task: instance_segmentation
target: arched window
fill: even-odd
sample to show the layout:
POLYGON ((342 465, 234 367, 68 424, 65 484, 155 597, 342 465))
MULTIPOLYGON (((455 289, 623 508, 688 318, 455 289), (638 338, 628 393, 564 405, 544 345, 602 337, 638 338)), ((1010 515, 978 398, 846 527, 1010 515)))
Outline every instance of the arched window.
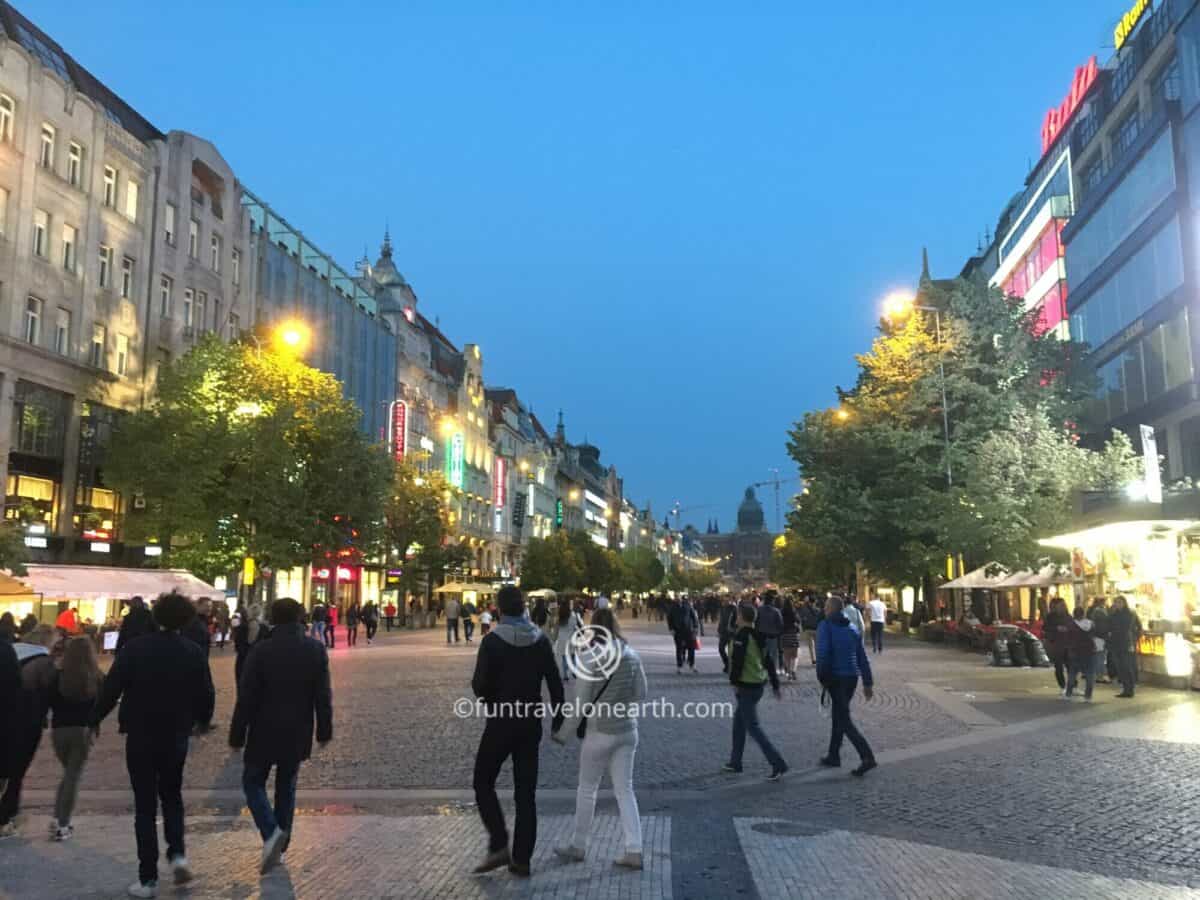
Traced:
POLYGON ((0 141, 6 141, 11 142, 13 135, 13 126, 15 115, 15 105, 13 99, 7 95, 0 93, 0 141))

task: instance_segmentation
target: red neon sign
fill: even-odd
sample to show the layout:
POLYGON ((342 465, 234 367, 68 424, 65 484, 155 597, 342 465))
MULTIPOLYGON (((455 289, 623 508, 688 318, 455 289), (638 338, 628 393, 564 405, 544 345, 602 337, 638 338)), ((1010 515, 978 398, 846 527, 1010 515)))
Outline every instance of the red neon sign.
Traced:
POLYGON ((393 457, 398 462, 403 460, 406 454, 407 432, 407 404, 402 399, 392 402, 391 409, 390 434, 393 457))
POLYGON ((1098 68, 1096 56, 1092 56, 1086 65, 1077 68, 1070 90, 1059 107, 1048 110, 1044 118, 1041 131, 1043 155, 1049 150, 1059 135, 1070 121, 1098 76, 1098 68))

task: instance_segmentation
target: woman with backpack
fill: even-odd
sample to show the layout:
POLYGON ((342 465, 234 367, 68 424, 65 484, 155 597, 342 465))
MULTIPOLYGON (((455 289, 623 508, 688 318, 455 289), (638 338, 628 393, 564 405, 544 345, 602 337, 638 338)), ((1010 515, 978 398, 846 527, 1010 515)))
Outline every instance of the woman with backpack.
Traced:
MULTIPOLYGON (((552 736, 562 744, 573 730, 582 740, 574 829, 570 844, 554 849, 559 857, 570 862, 584 861, 593 823, 598 790, 605 771, 609 773, 624 833, 625 852, 614 861, 616 865, 632 869, 642 869, 642 835, 639 810, 633 786, 634 758, 638 742, 638 710, 648 691, 645 673, 639 657, 624 639, 611 609, 605 608, 593 612, 591 624, 607 630, 616 647, 601 648, 580 686, 573 718, 552 736), (592 714, 584 720, 580 713, 590 705, 592 714)), ((600 631, 595 640, 604 640, 600 631)))
POLYGON ((87 637, 69 638, 64 652, 61 670, 57 671, 50 685, 49 700, 52 728, 52 742, 55 753, 63 767, 63 775, 56 793, 55 814, 50 824, 51 836, 55 841, 65 841, 73 835, 71 819, 78 794, 80 779, 98 730, 90 727, 90 717, 104 679, 98 664, 94 643, 87 637))
POLYGON ((554 647, 556 656, 562 668, 563 680, 571 678, 571 671, 567 662, 571 639, 577 630, 583 627, 583 622, 578 613, 573 608, 571 602, 568 598, 561 598, 558 603, 557 620, 558 630, 554 647))

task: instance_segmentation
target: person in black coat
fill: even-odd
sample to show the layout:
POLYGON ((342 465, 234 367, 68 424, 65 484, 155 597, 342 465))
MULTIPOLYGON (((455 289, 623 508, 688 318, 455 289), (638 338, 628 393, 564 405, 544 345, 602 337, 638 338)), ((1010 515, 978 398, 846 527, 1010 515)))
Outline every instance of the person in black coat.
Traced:
POLYGON ((247 656, 254 645, 270 636, 270 628, 262 618, 262 607, 256 603, 252 603, 248 610, 243 610, 238 625, 233 628, 233 639, 235 647, 235 686, 240 685, 241 677, 247 656))
POLYGON ((97 702, 91 724, 97 727, 120 700, 119 731, 126 735, 126 762, 134 794, 136 839, 139 863, 139 881, 129 887, 132 896, 152 896, 157 884, 158 844, 156 830, 156 816, 160 798, 168 857, 177 885, 191 881, 192 873, 185 853, 182 790, 183 771, 189 747, 189 737, 195 727, 204 730, 212 719, 215 695, 204 652, 181 634, 196 615, 190 600, 176 591, 159 597, 153 612, 159 631, 134 639, 116 656, 97 702))
MULTIPOLYGON (((17 709, 21 701, 21 682, 20 671, 16 653, 10 641, 0 639, 0 710, 11 711, 17 709)), ((9 777, 17 771, 20 754, 19 729, 12 727, 11 720, 6 720, 4 728, 0 729, 0 793, 2 793, 9 777)))
POLYGON ((315 718, 316 740, 322 747, 332 739, 332 693, 327 651, 323 644, 305 635, 301 620, 302 606, 292 598, 280 598, 271 605, 272 637, 251 649, 243 671, 229 739, 231 748, 244 748, 243 786, 248 806, 264 841, 261 869, 264 873, 278 863, 290 837, 294 819, 296 784, 301 763, 311 756, 315 718), (274 807, 267 801, 266 782, 272 766, 276 769, 274 807))
POLYGON ((141 596, 134 596, 127 601, 128 609, 121 623, 116 646, 116 652, 120 652, 130 641, 145 634, 149 634, 157 629, 151 612, 146 606, 144 600, 141 596))
POLYGON ((195 605, 195 614, 192 620, 183 631, 184 635, 202 649, 206 658, 209 656, 211 644, 210 619, 211 604, 208 598, 197 598, 195 605))

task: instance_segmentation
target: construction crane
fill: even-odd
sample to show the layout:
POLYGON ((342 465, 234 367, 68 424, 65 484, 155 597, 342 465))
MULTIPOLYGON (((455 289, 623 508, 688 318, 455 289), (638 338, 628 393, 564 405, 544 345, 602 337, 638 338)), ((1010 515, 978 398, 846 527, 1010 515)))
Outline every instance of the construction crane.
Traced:
POLYGON ((685 507, 681 507, 681 501, 676 501, 672 507, 670 514, 676 518, 676 530, 681 531, 680 517, 683 513, 688 512, 705 509, 710 509, 714 507, 714 504, 696 505, 685 507))
POLYGON ((777 533, 783 533, 781 510, 781 485, 800 480, 798 475, 780 479, 780 470, 776 468, 769 468, 768 471, 774 475, 773 479, 752 484, 751 488, 758 488, 766 486, 773 486, 774 493, 777 529, 777 533))

